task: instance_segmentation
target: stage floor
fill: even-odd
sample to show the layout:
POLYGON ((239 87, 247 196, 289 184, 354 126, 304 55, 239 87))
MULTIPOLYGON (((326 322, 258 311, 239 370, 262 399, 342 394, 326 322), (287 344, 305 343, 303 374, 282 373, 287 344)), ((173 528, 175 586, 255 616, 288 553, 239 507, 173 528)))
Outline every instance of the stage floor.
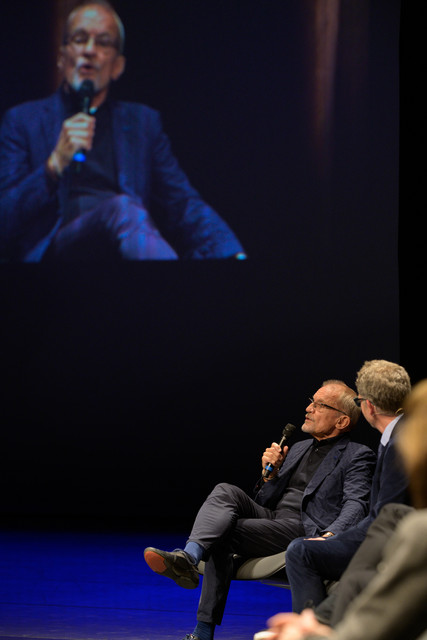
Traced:
MULTIPOLYGON (((44 640, 182 640, 185 635, 193 630, 200 588, 190 591, 179 588, 172 581, 158 576, 149 570, 143 559, 143 549, 148 546, 170 549, 183 545, 184 537, 179 535, 149 534, 103 531, 66 531, 14 530, 9 528, 0 530, 0 639, 19 638, 44 640)), ((290 592, 284 589, 254 582, 236 582, 232 583, 223 624, 216 629, 215 640, 252 640, 254 633, 265 627, 266 618, 280 611, 289 611, 291 607, 290 592)))

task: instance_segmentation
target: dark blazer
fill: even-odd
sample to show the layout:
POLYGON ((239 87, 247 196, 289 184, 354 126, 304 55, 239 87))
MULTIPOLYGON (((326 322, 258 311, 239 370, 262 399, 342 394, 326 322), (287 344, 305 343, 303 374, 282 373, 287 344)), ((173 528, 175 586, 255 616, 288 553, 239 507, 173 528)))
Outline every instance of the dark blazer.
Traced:
MULTIPOLYGON (((302 504, 302 522, 307 536, 313 536, 329 530, 335 533, 341 532, 359 522, 368 513, 372 475, 374 471, 376 456, 368 446, 352 442, 347 435, 337 441, 319 466, 305 489, 302 504)), ((274 509, 288 484, 291 476, 304 454, 312 443, 312 439, 298 442, 291 447, 277 476, 263 486, 257 497, 257 501, 270 509, 274 509)))
MULTIPOLYGON (((392 640, 427 640, 427 582, 426 577, 427 555, 427 509, 420 509, 408 514, 400 522, 385 548, 380 570, 358 597, 353 601, 342 621, 337 625, 334 636, 335 640, 352 640, 356 639, 373 640, 383 639, 392 640)), ((316 634, 316 640, 322 640, 323 636, 316 634)))
POLYGON ((344 542, 355 551, 365 538, 369 527, 385 505, 390 503, 411 504, 408 478, 403 466, 401 458, 396 447, 396 440, 403 425, 404 418, 401 418, 395 426, 388 442, 383 451, 378 458, 372 483, 369 512, 356 526, 341 534, 339 540, 344 542))
MULTIPOLYGON (((401 458, 396 447, 396 441, 403 426, 404 422, 404 416, 398 421, 393 430, 390 438, 382 453, 379 455, 373 479, 370 502, 370 509, 366 524, 366 531, 370 524, 379 514, 382 508, 387 504, 391 503, 410 504, 411 500, 409 492, 409 484, 407 475, 401 458)), ((359 526, 364 526, 361 522, 359 526)))
MULTIPOLYGON (((217 258, 228 257, 242 251, 242 246, 228 226, 213 209, 203 202, 198 193, 191 185, 172 154, 169 141, 163 130, 159 114, 151 108, 139 104, 111 101, 115 158, 120 192, 131 196, 152 214, 152 205, 156 206, 157 216, 154 220, 162 233, 181 258, 217 258)), ((48 98, 19 105, 5 113, 0 131, 0 258, 21 261, 39 261, 59 226, 67 195, 65 174, 58 187, 52 183, 45 171, 45 164, 57 141, 66 114, 59 90, 48 98)))
POLYGON ((319 617, 319 608, 321 609, 322 621, 326 610, 330 609, 330 617, 326 623, 333 627, 342 620, 349 606, 358 595, 378 572, 378 568, 384 557, 384 551, 389 540, 394 533, 399 522, 409 514, 415 511, 413 507, 405 504, 388 503, 382 508, 378 516, 369 527, 365 538, 351 560, 346 570, 340 579, 339 589, 335 589, 316 609, 316 617, 319 617))

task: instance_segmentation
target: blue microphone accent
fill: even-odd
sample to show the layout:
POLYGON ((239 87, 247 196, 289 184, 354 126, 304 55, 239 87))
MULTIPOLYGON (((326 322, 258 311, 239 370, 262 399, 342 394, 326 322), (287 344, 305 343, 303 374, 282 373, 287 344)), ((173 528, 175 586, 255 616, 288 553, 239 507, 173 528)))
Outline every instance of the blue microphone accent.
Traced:
POLYGON ((83 151, 80 150, 74 155, 73 160, 77 162, 85 162, 86 160, 86 156, 83 151))

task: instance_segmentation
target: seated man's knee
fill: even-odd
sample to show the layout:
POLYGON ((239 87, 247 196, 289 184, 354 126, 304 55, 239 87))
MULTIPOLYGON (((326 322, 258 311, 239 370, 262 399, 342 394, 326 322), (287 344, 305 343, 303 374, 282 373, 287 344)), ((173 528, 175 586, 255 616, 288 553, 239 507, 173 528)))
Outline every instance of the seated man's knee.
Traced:
POLYGON ((123 194, 118 194, 108 199, 104 204, 103 209, 104 219, 106 226, 112 229, 125 231, 127 230, 145 227, 146 231, 155 232, 157 231, 152 223, 147 211, 142 205, 132 199, 129 195, 123 194))
POLYGON ((179 257, 175 251, 162 236, 147 211, 140 202, 127 195, 123 194, 109 199, 104 205, 102 217, 105 228, 113 242, 118 244, 119 250, 122 256, 127 259, 142 260, 148 259, 161 260, 175 260, 179 257))
POLYGON ((304 555, 306 550, 304 542, 304 538, 296 538, 290 543, 286 549, 286 563, 293 562, 299 562, 304 555))
POLYGON ((214 488, 209 497, 220 498, 228 501, 232 500, 238 496, 242 493, 245 493, 240 488, 232 484, 226 483, 218 483, 214 488))
POLYGON ((213 493, 220 494, 224 494, 228 495, 232 492, 234 485, 232 485, 228 483, 218 483, 214 488, 212 492, 213 493))
POLYGON ((109 200, 111 206, 119 210, 124 210, 132 204, 132 200, 130 196, 126 194, 118 194, 114 196, 112 196, 109 200))

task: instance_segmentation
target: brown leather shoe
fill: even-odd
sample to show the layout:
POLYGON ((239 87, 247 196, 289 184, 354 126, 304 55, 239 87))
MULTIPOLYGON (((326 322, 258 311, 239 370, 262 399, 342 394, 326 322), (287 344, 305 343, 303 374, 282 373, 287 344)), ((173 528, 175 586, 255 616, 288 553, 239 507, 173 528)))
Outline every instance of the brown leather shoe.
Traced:
POLYGON ((177 585, 187 589, 193 589, 197 587, 199 583, 199 575, 196 570, 195 566, 190 563, 186 555, 183 551, 166 552, 152 547, 147 547, 144 551, 144 558, 149 567, 155 572, 166 577, 170 578, 175 581, 177 585))

